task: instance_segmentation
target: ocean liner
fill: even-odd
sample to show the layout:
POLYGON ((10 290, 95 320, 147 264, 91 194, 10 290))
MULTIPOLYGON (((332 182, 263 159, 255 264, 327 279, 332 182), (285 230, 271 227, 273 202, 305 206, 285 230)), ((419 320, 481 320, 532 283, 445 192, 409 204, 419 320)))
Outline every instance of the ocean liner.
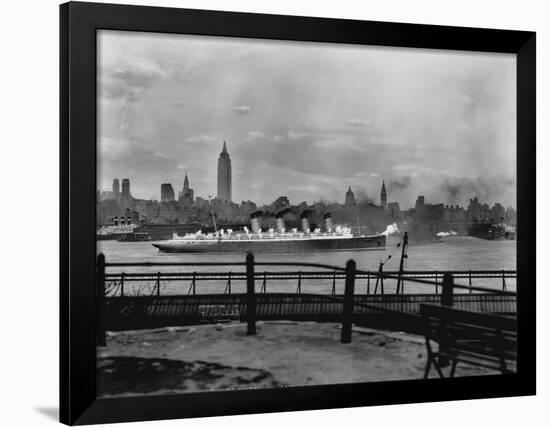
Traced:
POLYGON ((214 233, 204 234, 200 232, 179 236, 175 233, 170 241, 152 243, 157 248, 162 252, 177 253, 190 253, 249 252, 260 253, 291 252, 334 251, 365 250, 384 250, 386 242, 385 234, 354 236, 349 228, 339 226, 333 227, 330 214, 324 214, 325 229, 310 230, 308 211, 304 211, 301 216, 302 226, 300 232, 296 228, 286 232, 283 215, 290 210, 285 209, 276 214, 277 230, 271 229, 262 232, 259 222, 262 211, 254 212, 251 216, 251 230, 245 227, 244 232, 235 233, 231 230, 218 230, 214 233))

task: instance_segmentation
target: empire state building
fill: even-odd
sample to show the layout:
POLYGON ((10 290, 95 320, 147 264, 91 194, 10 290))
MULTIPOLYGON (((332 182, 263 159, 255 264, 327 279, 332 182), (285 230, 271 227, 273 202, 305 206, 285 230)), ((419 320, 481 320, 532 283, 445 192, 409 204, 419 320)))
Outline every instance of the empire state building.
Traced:
POLYGON ((218 176, 217 181, 217 197, 224 201, 231 202, 232 198, 232 181, 231 160, 226 146, 226 142, 224 141, 222 150, 219 157, 218 162, 218 167, 217 172, 218 176))

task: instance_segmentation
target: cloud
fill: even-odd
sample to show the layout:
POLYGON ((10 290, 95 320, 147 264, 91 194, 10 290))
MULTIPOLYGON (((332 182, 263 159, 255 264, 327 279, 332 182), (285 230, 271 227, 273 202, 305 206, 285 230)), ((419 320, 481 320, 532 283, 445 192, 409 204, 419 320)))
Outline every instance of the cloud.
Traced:
POLYGON ((346 121, 346 125, 348 126, 355 127, 364 127, 369 125, 371 121, 359 119, 351 119, 346 121))
POLYGON ((406 189, 411 185, 412 177, 408 175, 404 176, 393 177, 387 182, 388 191, 402 191, 406 189))
POLYGON ((212 135, 205 134, 201 134, 199 135, 195 135, 185 138, 185 142, 193 143, 197 143, 212 142, 218 140, 218 138, 212 135))
POLYGON ((233 108, 234 111, 240 114, 247 114, 251 112, 252 110, 252 108, 250 106, 246 105, 241 105, 233 108))
POLYGON ((516 200, 515 199, 516 179, 512 176, 501 176, 467 178, 447 177, 440 183, 439 188, 443 194, 444 202, 454 204, 470 198, 476 196, 483 202, 494 202, 499 201, 504 203, 516 200))
POLYGON ((135 69, 128 68, 124 69, 118 69, 114 71, 105 73, 105 75, 101 80, 101 94, 108 99, 124 99, 133 102, 141 98, 144 92, 152 86, 163 77, 163 73, 156 69, 151 68, 145 69, 133 68, 135 69))
POLYGON ((357 139, 353 137, 348 135, 336 135, 329 137, 321 137, 314 143, 316 147, 326 149, 349 150, 353 150, 362 151, 366 148, 361 142, 356 140, 357 139))
POLYGON ((248 140, 261 139, 265 138, 266 136, 263 132, 257 131, 248 131, 246 135, 246 139, 248 140))

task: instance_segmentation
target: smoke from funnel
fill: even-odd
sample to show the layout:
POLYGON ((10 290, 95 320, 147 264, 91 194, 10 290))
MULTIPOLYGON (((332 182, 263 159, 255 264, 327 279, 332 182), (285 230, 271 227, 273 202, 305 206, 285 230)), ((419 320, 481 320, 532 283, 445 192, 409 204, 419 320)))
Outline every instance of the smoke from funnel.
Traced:
POLYGON ((262 211, 255 211, 250 215, 250 219, 251 227, 253 233, 258 233, 261 229, 260 221, 259 218, 262 214, 262 211))
POLYGON ((291 209, 289 208, 284 208, 276 213, 275 217, 276 219, 276 227, 278 232, 280 233, 284 233, 285 231, 285 225, 284 218, 283 218, 285 214, 291 211, 291 209))
POLYGON ((325 213, 324 215, 325 227, 327 232, 332 232, 333 228, 333 225, 330 213, 325 213))
POLYGON ((397 232, 399 232, 396 222, 387 226, 385 231, 379 234, 383 235, 388 236, 397 232))
POLYGON ((301 215, 301 219, 302 231, 305 233, 309 233, 310 231, 309 216, 311 212, 310 210, 304 210, 301 215))

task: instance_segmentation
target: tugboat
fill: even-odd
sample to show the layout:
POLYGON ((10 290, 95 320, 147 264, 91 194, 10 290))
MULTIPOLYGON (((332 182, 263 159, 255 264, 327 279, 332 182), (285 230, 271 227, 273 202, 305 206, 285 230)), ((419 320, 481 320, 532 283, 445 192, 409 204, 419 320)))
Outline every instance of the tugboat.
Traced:
POLYGON ((286 231, 283 215, 291 210, 286 208, 276 214, 276 232, 272 227, 264 233, 260 227, 259 218, 262 214, 261 210, 251 213, 251 231, 246 226, 243 233, 234 233, 232 229, 218 231, 214 223, 215 233, 204 234, 200 232, 178 236, 175 232, 172 240, 152 244, 162 252, 175 253, 187 253, 250 252, 260 253, 291 252, 334 251, 363 250, 384 250, 386 243, 386 234, 353 236, 350 228, 339 226, 333 227, 330 213, 324 214, 325 228, 323 232, 319 227, 311 232, 309 221, 309 210, 301 213, 301 232, 296 227, 290 231, 286 231))

